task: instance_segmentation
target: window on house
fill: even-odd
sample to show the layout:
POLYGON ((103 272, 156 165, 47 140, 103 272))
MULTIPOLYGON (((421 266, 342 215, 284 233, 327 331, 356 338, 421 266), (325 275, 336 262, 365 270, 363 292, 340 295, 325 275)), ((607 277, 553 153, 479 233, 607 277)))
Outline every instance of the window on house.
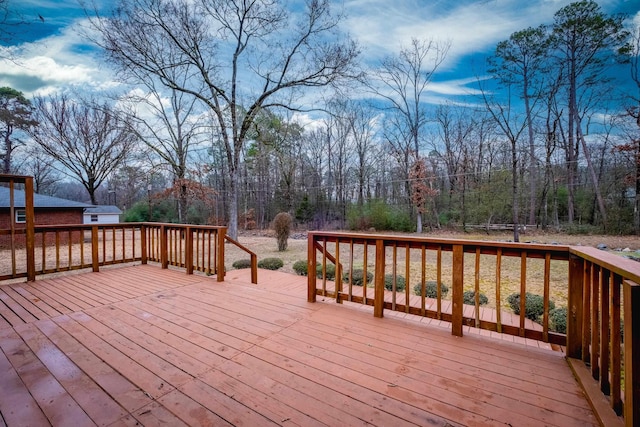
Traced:
POLYGON ((98 215, 96 214, 91 214, 90 221, 93 222, 98 222, 98 215))
POLYGON ((22 209, 17 209, 15 212, 15 222, 18 223, 26 223, 26 210, 22 209))

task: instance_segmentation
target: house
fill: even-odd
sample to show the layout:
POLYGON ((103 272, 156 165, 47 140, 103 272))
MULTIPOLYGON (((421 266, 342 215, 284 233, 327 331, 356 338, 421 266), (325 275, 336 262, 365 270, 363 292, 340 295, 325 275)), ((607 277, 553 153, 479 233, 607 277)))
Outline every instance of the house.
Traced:
MULTIPOLYGON (((42 195, 38 194, 34 194, 34 219, 35 225, 83 224, 83 218, 84 210, 92 207, 92 205, 60 198, 42 195)), ((0 187, 0 229, 9 229, 11 225, 9 214, 10 210, 10 189, 6 187, 0 187)), ((25 195, 23 190, 14 189, 14 202, 15 220, 16 228, 23 228, 26 221, 25 210, 25 195)))
MULTIPOLYGON (((82 224, 84 211, 86 209, 92 207, 92 205, 60 198, 42 195, 38 194, 34 194, 34 222, 36 226, 49 225, 74 224, 82 224)), ((25 194, 23 190, 13 189, 14 215, 13 222, 16 230, 21 230, 26 228, 25 194)), ((12 219, 10 215, 10 188, 0 186, 0 230, 10 230, 12 225, 12 219)), ((3 234, 0 237, 0 245, 6 245, 9 240, 10 236, 3 234)), ((25 240, 20 233, 18 241, 25 240)), ((54 238, 53 233, 52 235, 48 238, 54 238)))
POLYGON ((92 206, 84 210, 83 221, 84 224, 112 224, 119 223, 122 212, 117 206, 111 205, 100 205, 96 206, 92 206))

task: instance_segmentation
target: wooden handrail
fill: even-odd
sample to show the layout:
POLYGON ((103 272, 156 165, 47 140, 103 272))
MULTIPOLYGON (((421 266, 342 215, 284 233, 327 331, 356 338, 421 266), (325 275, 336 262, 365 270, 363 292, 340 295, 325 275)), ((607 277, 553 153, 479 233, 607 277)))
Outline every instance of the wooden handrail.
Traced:
POLYGON ((251 266, 251 283, 256 284, 258 280, 257 275, 257 255, 252 251, 245 246, 240 243, 236 240, 225 234, 224 237, 225 241, 229 242, 245 252, 249 254, 250 258, 251 266))

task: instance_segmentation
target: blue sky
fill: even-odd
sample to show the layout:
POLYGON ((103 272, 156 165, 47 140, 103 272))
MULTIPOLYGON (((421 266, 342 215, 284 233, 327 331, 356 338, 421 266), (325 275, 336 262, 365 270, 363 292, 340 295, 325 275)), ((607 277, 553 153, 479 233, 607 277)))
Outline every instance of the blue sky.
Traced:
MULTIPOLYGON (((414 38, 450 41, 451 47, 447 57, 429 90, 429 100, 436 103, 446 99, 464 98, 478 75, 483 75, 486 56, 491 54, 497 42, 508 38, 513 32, 552 21, 554 12, 572 2, 561 0, 460 0, 456 1, 442 0, 423 1, 413 0, 344 0, 335 2, 335 8, 342 8, 348 15, 342 26, 362 45, 364 63, 374 64, 382 57, 398 52, 401 46, 406 46, 414 38)), ((84 15, 76 0, 9 0, 10 8, 18 11, 27 24, 14 28, 19 34, 5 49, 11 49, 17 58, 15 62, 0 59, 0 86, 10 86, 22 91, 29 96, 73 88, 81 90, 101 90, 117 87, 113 74, 101 61, 99 53, 81 37, 77 30, 83 25, 84 15)), ((599 3, 606 13, 626 13, 633 19, 640 20, 640 2, 636 0, 601 0, 599 3)))

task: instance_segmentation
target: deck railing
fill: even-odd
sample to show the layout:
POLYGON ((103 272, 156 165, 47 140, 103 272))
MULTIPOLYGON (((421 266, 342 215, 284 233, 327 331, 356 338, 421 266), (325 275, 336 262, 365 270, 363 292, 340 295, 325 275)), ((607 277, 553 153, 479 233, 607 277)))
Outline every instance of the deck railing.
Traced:
POLYGON ((150 223, 120 223, 118 224, 87 224, 51 226, 35 226, 30 248, 26 229, 10 230, 0 230, 0 234, 12 233, 14 242, 16 236, 25 235, 22 245, 12 244, 11 265, 5 265, 0 271, 0 280, 26 277, 30 280, 34 280, 36 275, 55 273, 88 268, 97 271, 103 266, 121 263, 154 261, 160 263, 166 269, 169 265, 186 269, 187 274, 191 274, 195 271, 217 275, 217 281, 224 281, 225 261, 224 250, 225 242, 229 242, 237 246, 252 258, 252 283, 257 283, 257 271, 256 254, 227 236, 225 227, 150 223), (15 253, 21 251, 29 252, 33 254, 16 258, 15 253))
POLYGON ((592 402, 604 424, 640 425, 640 325, 640 264, 599 250, 568 246, 423 238, 419 237, 320 232, 309 232, 308 237, 308 301, 315 302, 317 295, 373 306, 373 316, 383 317, 385 310, 399 311, 451 322, 452 335, 462 336, 465 327, 474 327, 565 346, 569 362, 592 402), (566 334, 557 331, 562 323, 555 313, 555 331, 550 330, 551 300, 567 308, 566 334), (527 315, 526 297, 528 293, 543 296, 540 316, 527 315), (509 307, 507 293, 516 294, 516 314, 509 307), (481 306, 481 293, 491 301, 492 309, 481 306), (590 379, 584 378, 583 371, 588 371, 590 379), (598 380, 599 387, 592 386, 598 380))

